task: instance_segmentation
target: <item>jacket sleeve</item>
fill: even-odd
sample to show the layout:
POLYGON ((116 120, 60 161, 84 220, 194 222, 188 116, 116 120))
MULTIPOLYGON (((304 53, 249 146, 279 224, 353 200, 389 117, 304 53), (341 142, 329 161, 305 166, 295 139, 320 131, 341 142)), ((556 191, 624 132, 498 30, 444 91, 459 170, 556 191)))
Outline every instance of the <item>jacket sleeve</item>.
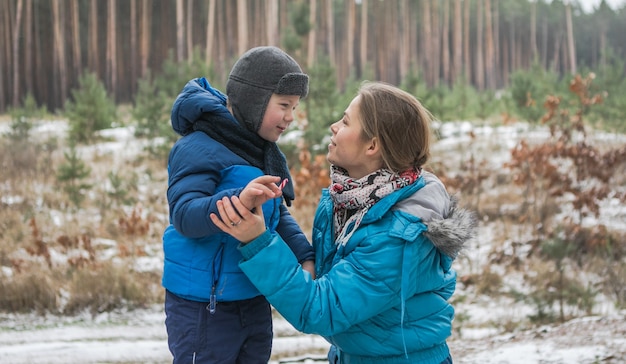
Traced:
POLYGON ((297 329, 306 333, 313 333, 328 336, 344 331, 353 325, 368 319, 392 307, 399 302, 401 279, 401 267, 404 244, 401 239, 385 239, 385 244, 374 244, 364 241, 346 257, 340 261, 326 274, 313 280, 309 274, 303 271, 287 246, 278 235, 267 232, 247 245, 239 246, 244 258, 240 263, 241 268, 255 285, 267 298, 272 305, 297 329))
POLYGON ((170 219, 176 230, 186 237, 197 238, 221 232, 210 220, 209 214, 213 212, 217 213, 216 201, 227 195, 239 194, 242 188, 226 190, 217 192, 217 186, 221 179, 220 170, 233 161, 222 158, 202 158, 198 156, 209 155, 215 152, 206 149, 206 142, 199 138, 206 138, 199 132, 183 138, 175 145, 170 153, 168 164, 168 172, 169 176, 167 196, 169 205, 170 219))
POLYGON ((276 231, 286 243, 296 257, 299 263, 309 260, 314 260, 314 255, 313 248, 306 236, 288 210, 282 203, 280 206, 280 220, 278 225, 276 231))

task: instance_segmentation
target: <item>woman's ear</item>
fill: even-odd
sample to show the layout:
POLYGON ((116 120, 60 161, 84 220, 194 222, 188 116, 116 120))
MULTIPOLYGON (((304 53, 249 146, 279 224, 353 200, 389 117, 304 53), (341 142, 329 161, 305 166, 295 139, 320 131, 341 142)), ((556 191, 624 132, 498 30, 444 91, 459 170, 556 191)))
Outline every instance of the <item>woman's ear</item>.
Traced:
POLYGON ((369 144, 366 153, 367 155, 372 156, 380 152, 380 145, 379 141, 377 137, 373 137, 369 142, 369 144))

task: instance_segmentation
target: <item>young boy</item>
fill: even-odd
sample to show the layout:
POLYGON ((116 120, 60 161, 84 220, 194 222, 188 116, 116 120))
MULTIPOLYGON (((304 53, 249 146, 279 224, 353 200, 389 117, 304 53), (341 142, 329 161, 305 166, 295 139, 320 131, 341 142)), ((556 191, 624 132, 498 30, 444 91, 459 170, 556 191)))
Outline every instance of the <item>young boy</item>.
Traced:
MULTIPOLYGON (((165 306, 168 343, 175 363, 267 363, 270 357, 272 342, 271 306, 237 266, 242 257, 237 249, 238 241, 222 231, 211 222, 209 215, 217 211, 216 202, 226 196, 237 196, 252 209, 258 189, 246 187, 254 178, 266 175, 277 175, 286 180, 282 193, 287 206, 294 198, 294 190, 286 160, 276 142, 294 119, 294 110, 308 92, 308 79, 294 59, 277 47, 256 47, 246 52, 233 66, 226 85, 226 96, 201 77, 188 82, 174 103, 171 118, 173 129, 182 136, 171 149, 168 162, 168 196, 170 223, 163 235, 164 267, 162 283, 166 291, 165 306)), ((311 245, 280 199, 270 199, 262 207, 268 228, 283 237, 302 266, 313 275, 314 258, 311 245)), ((231 226, 235 227, 242 221, 230 221, 231 226)))

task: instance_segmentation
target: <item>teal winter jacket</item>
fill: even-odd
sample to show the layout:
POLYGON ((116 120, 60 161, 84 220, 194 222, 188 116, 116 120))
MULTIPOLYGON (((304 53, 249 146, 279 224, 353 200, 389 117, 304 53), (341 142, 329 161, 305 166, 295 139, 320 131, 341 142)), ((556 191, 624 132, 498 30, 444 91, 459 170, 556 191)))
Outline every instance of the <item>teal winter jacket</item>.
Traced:
POLYGON ((319 334, 336 346, 341 363, 428 363, 439 364, 450 354, 445 340, 450 336, 454 311, 448 300, 455 290, 456 276, 451 264, 465 243, 474 236, 476 223, 472 214, 457 207, 455 199, 450 197, 442 184, 434 175, 424 172, 416 182, 381 199, 366 213, 360 225, 345 245, 338 247, 334 243, 333 204, 328 192, 324 189, 315 217, 313 231, 313 244, 316 257, 316 280, 297 266, 297 261, 283 240, 269 230, 248 244, 240 246, 244 259, 239 265, 253 283, 294 327, 302 332, 319 334))

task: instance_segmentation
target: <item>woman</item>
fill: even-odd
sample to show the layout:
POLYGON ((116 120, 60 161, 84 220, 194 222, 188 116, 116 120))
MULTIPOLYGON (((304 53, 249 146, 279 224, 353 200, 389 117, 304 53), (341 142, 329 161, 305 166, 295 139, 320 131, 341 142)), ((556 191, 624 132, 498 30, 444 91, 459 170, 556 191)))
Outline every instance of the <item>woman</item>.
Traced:
POLYGON ((261 209, 247 210, 235 196, 217 202, 219 217, 212 213, 211 218, 216 225, 242 242, 239 249, 244 257, 239 266, 275 308, 299 331, 323 335, 332 345, 328 360, 332 363, 452 363, 446 339, 450 336, 454 311, 448 300, 455 290, 456 274, 451 265, 462 247, 474 236, 476 223, 472 214, 459 208, 436 175, 422 170, 429 157, 431 115, 413 96, 395 87, 381 83, 365 83, 345 111, 342 119, 331 125, 332 136, 326 159, 331 163, 331 186, 324 190, 315 216, 312 236, 316 259, 316 280, 303 271, 283 240, 264 226, 261 209), (229 223, 240 219, 242 223, 235 227, 229 223))

